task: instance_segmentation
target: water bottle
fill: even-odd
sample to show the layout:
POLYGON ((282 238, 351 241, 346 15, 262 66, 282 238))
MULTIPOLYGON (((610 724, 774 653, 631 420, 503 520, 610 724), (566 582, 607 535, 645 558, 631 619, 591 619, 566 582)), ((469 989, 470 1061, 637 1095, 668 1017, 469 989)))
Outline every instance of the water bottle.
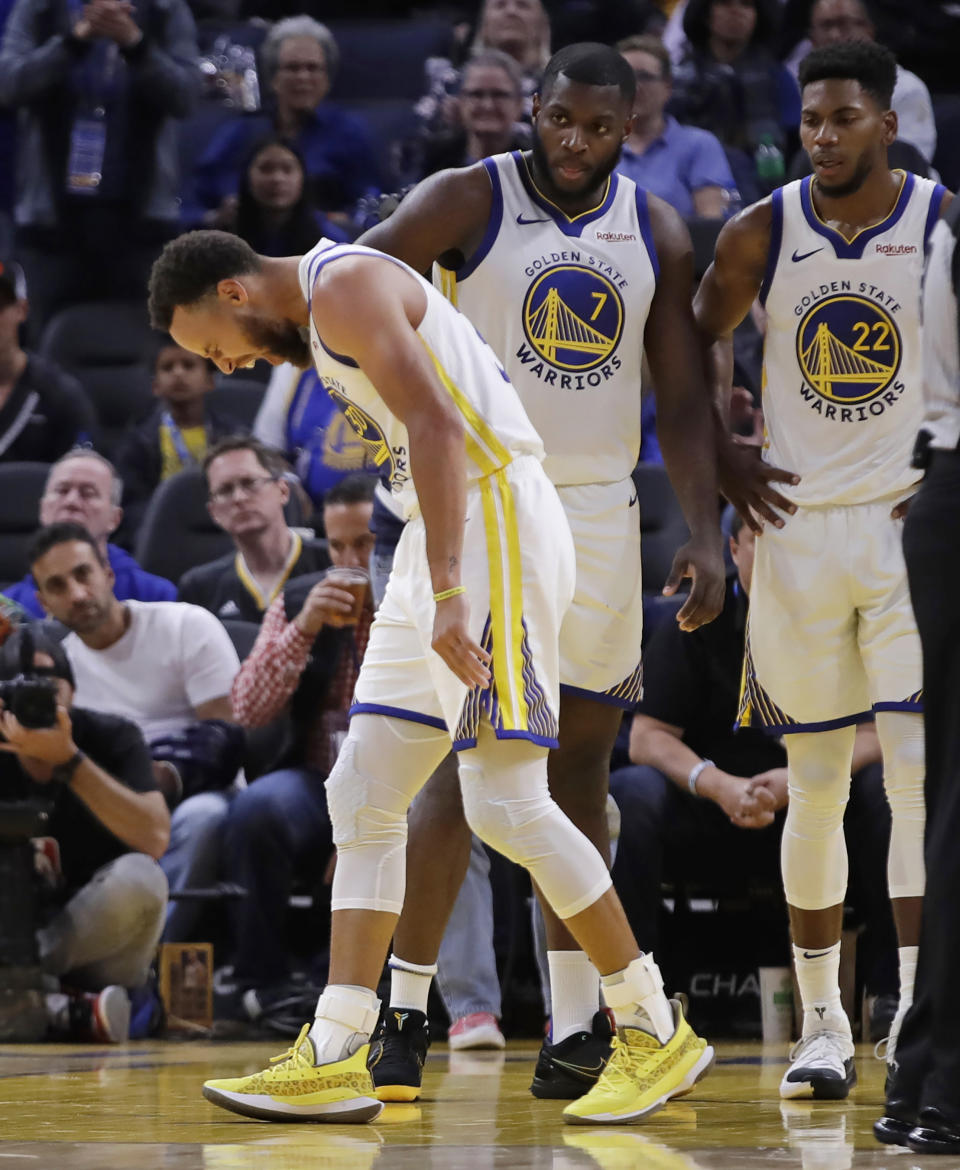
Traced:
POLYGON ((771 191, 782 184, 785 176, 785 167, 783 155, 771 134, 763 134, 755 154, 756 173, 761 187, 767 193, 771 191))

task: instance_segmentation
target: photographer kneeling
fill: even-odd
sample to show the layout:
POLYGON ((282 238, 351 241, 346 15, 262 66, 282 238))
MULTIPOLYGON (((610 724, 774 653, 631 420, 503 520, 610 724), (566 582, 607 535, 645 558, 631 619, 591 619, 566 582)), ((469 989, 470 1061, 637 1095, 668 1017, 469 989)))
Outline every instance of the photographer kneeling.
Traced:
POLYGON ((167 846, 170 822, 166 804, 154 781, 149 752, 138 728, 124 718, 72 707, 74 675, 61 645, 28 627, 15 631, 0 648, 0 680, 0 703, 0 801, 28 800, 46 808, 49 817, 47 834, 57 842, 60 869, 54 909, 37 933, 40 963, 47 974, 61 977, 73 993, 69 1001, 48 996, 48 1004, 60 1008, 59 1030, 66 1030, 72 1039, 123 1041, 129 1036, 130 992, 144 987, 164 923, 168 883, 157 862, 167 846))

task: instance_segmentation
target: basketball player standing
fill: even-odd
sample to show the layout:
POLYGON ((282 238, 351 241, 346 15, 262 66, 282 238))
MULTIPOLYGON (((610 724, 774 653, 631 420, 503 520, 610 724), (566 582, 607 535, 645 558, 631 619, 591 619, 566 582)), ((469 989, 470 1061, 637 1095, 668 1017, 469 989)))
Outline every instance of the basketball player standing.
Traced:
POLYGON ((925 243, 950 197, 934 182, 887 169, 887 146, 896 138, 897 120, 890 108, 896 67, 893 55, 877 44, 851 41, 815 50, 801 63, 802 110, 801 139, 814 167, 813 177, 789 184, 727 224, 695 300, 696 321, 707 336, 725 344, 758 295, 767 312, 763 392, 766 458, 800 473, 800 485, 786 491, 797 509, 782 529, 768 526, 757 540, 742 718, 786 735, 790 798, 782 845, 783 873, 804 1015, 802 1036, 779 1088, 782 1097, 845 1098, 856 1079, 850 1025, 840 1003, 838 976, 841 922, 848 871, 841 823, 848 793, 855 723, 875 714, 893 822, 887 875, 900 942, 901 1004, 893 1026, 888 1061, 912 994, 924 880, 923 728, 920 714, 921 656, 901 548, 903 503, 913 493, 920 473, 911 467, 911 447, 922 420, 920 294, 925 243))

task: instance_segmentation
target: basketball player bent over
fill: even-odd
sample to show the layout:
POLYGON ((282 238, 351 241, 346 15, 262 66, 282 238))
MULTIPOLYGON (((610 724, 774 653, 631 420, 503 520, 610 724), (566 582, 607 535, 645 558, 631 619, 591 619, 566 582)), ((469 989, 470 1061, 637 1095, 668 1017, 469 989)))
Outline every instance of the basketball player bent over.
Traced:
POLYGON ((782 529, 768 527, 757 540, 742 716, 786 735, 790 797, 782 844, 782 866, 804 1013, 802 1037, 780 1086, 781 1097, 845 1098, 855 1081, 850 1025, 839 1000, 838 966, 847 865, 842 826, 856 722, 875 714, 893 823, 887 873, 900 942, 901 1001, 891 1032, 888 1061, 912 994, 924 877, 923 734, 920 712, 921 658, 901 548, 901 516, 921 473, 911 468, 911 445, 922 421, 920 295, 925 242, 950 197, 933 182, 887 168, 887 146, 896 138, 897 118, 890 108, 897 67, 891 53, 876 44, 850 42, 815 50, 801 63, 802 141, 814 167, 813 177, 789 184, 728 223, 719 236, 715 260, 699 288, 694 308, 701 330, 725 344, 758 295, 767 312, 764 368, 765 458, 800 473, 800 486, 786 490, 796 508, 782 529))
POLYGON ((404 896, 407 807, 455 741, 467 819, 481 838, 528 870, 599 970, 621 1029, 601 1122, 637 1121, 668 1099, 660 1063, 678 1064, 689 1088, 713 1060, 675 1008, 672 1032, 664 1045, 639 1028, 663 986, 637 949, 600 854, 549 798, 546 753, 556 742, 559 693, 558 632, 575 584, 571 536, 556 491, 542 471, 543 447, 502 369, 471 323, 413 270, 372 250, 322 241, 304 258, 265 259, 234 235, 197 231, 168 244, 151 273, 151 319, 186 348, 211 358, 225 374, 264 358, 314 363, 326 386, 386 472, 408 518, 359 676, 349 734, 325 786, 338 858, 333 888, 330 980, 317 1004, 316 1017, 281 1060, 253 1077, 208 1082, 204 1095, 227 1109, 262 1119, 356 1122, 372 1120, 381 1110, 367 1066, 369 1041, 380 1007, 375 990, 404 896))
MULTIPOLYGON (((720 579, 713 443, 704 422, 709 410, 691 308, 692 254, 688 233, 674 210, 613 170, 631 126, 635 78, 627 61, 608 45, 569 45, 550 60, 534 103, 533 150, 501 155, 430 178, 409 194, 391 218, 366 234, 362 240, 424 272, 433 264, 436 285, 470 318, 502 362, 546 448, 545 471, 556 486, 574 537, 577 564, 575 594, 560 631, 560 742, 547 761, 551 795, 607 858, 606 802, 610 755, 623 713, 639 698, 642 601, 639 510, 631 475, 639 454, 642 364, 646 353, 656 386, 658 438, 691 534, 669 579, 673 592, 683 563, 693 565, 706 605, 693 596, 677 619, 686 630, 712 618, 720 579)), ((450 776, 443 769, 430 782, 411 814, 407 901, 393 945, 393 1002, 404 1014, 387 1013, 375 1050, 374 1079, 383 1099, 411 1099, 419 1090, 425 1035, 427 994, 445 927, 468 862, 470 843, 450 776)), ((609 1051, 610 1027, 600 1008, 598 975, 557 917, 545 906, 552 999, 551 1031, 538 1060, 531 1091, 539 1097, 575 1098, 588 1091, 609 1051)), ((663 1041, 674 1024, 665 996, 647 1027, 663 1041)))

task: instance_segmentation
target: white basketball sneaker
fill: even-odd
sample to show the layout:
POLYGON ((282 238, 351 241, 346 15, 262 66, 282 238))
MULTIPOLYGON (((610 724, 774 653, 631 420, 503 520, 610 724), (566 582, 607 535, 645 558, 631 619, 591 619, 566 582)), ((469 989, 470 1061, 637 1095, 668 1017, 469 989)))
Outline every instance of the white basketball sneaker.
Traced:
POLYGON ((817 1100, 844 1100, 857 1081, 854 1063, 854 1046, 848 1034, 830 1030, 819 1030, 799 1040, 790 1051, 790 1065, 780 1084, 780 1096, 785 1099, 810 1098, 817 1100))

